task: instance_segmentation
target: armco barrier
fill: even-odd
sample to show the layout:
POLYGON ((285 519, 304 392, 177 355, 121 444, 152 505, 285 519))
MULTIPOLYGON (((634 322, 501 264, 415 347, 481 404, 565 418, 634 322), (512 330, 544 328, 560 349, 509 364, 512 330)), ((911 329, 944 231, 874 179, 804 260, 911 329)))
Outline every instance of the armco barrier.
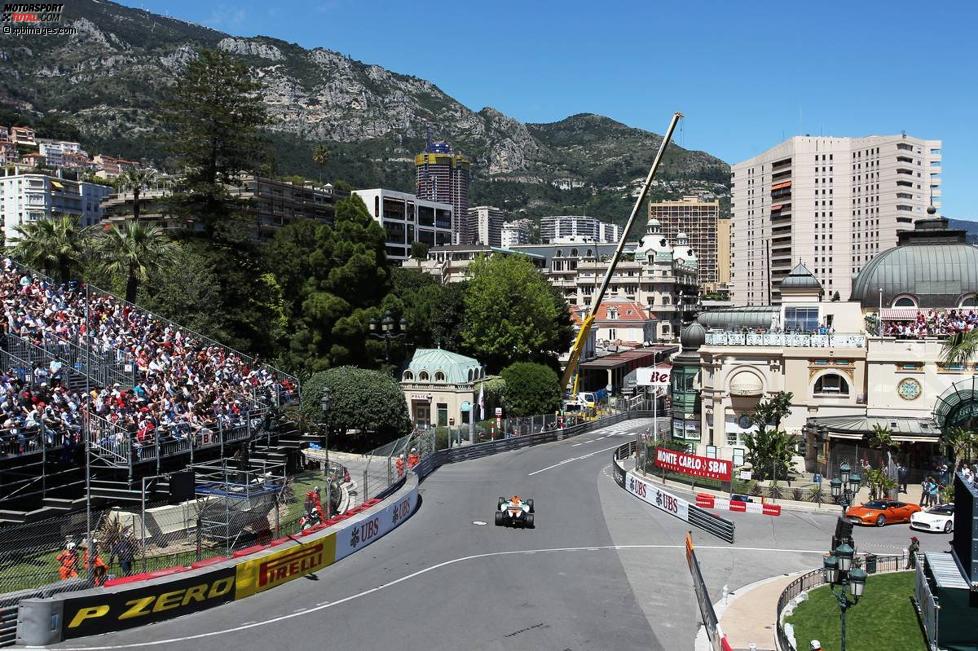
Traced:
MULTIPOLYGON (((349 518, 333 518, 332 523, 341 523, 338 530, 328 527, 304 532, 279 545, 256 547, 251 554, 189 568, 174 568, 180 573, 156 582, 135 582, 75 592, 54 597, 25 599, 20 602, 17 624, 17 643, 24 645, 48 645, 67 639, 120 630, 196 612, 267 590, 330 565, 385 535, 405 521, 417 507, 417 485, 405 488, 405 480, 392 486, 384 496, 379 508, 369 508, 349 518)), ((558 430, 549 431, 434 452, 414 468, 418 482, 442 465, 490 455, 574 436, 629 419, 652 417, 652 412, 637 411, 620 414, 558 430)))
POLYGON ((253 553, 196 569, 190 568, 158 581, 138 581, 110 587, 84 590, 42 599, 26 599, 21 601, 18 614, 17 643, 24 645, 48 645, 67 639, 120 630, 189 614, 268 590, 326 567, 378 539, 404 522, 417 507, 417 486, 413 479, 398 483, 399 492, 390 498, 345 520, 336 528, 324 528, 307 535, 292 537, 282 544, 254 549, 253 553))
POLYGON ((613 454, 613 473, 617 484, 637 497, 657 508, 713 535, 729 543, 734 543, 735 527, 733 522, 710 513, 699 507, 671 494, 655 485, 652 480, 627 470, 623 462, 633 454, 635 443, 631 442, 616 448, 613 454))

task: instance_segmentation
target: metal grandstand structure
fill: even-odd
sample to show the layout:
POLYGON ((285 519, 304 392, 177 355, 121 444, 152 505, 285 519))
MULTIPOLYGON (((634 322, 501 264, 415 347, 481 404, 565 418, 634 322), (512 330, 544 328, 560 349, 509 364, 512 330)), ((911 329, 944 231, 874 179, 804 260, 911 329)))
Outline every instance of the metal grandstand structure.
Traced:
POLYGON ((260 538, 264 535, 271 537, 272 531, 277 535, 279 528, 279 506, 286 483, 286 464, 270 462, 250 462, 246 459, 222 459, 213 463, 193 464, 189 468, 195 472, 195 494, 198 506, 198 520, 199 544, 219 547, 223 546, 228 554, 237 547, 243 536, 260 538))
MULTIPOLYGON (((193 339, 196 345, 221 358, 233 355, 251 369, 266 369, 277 381, 270 387, 258 385, 248 390, 235 389, 240 400, 240 413, 232 417, 216 417, 204 426, 170 431, 156 431, 147 439, 136 441, 132 432, 94 414, 87 414, 82 432, 69 431, 42 424, 35 429, 22 428, 16 437, 0 437, 0 456, 4 459, 0 472, 0 501, 44 498, 60 483, 71 482, 77 486, 78 450, 88 441, 92 470, 101 470, 100 477, 125 481, 128 487, 117 485, 106 490, 122 499, 133 499, 124 495, 139 475, 161 472, 161 466, 172 467, 225 455, 230 446, 267 436, 277 408, 299 397, 299 379, 264 364, 256 359, 136 306, 91 285, 64 284, 14 261, 17 270, 55 287, 62 287, 84 302, 87 322, 89 305, 99 297, 110 297, 113 302, 193 339), (283 379, 290 385, 287 392, 283 390, 283 379)), ((35 382, 40 369, 53 369, 64 385, 83 394, 108 386, 128 390, 140 382, 142 374, 132 354, 84 334, 75 333, 65 338, 46 332, 27 337, 0 333, 0 361, 4 371, 12 371, 24 381, 35 382)), ((5 520, 8 512, 0 511, 5 520)))

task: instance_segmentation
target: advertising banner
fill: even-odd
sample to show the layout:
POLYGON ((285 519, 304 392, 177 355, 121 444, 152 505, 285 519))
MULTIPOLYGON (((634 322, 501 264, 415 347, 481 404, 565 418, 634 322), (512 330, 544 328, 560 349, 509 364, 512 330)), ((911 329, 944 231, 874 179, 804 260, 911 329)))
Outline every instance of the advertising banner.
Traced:
POLYGON ((336 533, 299 544, 292 545, 281 551, 237 564, 235 599, 241 599, 275 587, 299 577, 313 573, 333 563, 336 557, 336 533))
POLYGON ((231 601, 234 597, 235 579, 235 568, 223 568, 189 578, 122 590, 114 592, 110 589, 98 595, 64 599, 62 634, 64 639, 81 637, 130 628, 189 614, 231 601))
POLYGON ((612 469, 615 482, 621 487, 624 488, 626 487, 626 471, 616 462, 612 462, 612 469))
POLYGON ((412 491, 390 506, 366 519, 351 524, 338 532, 335 553, 336 560, 342 559, 374 541, 392 530, 409 517, 416 505, 417 495, 416 489, 412 491))
POLYGON ((655 465, 670 471, 693 476, 724 481, 731 481, 732 465, 730 461, 721 459, 713 459, 666 449, 661 447, 656 449, 656 456, 655 465))
POLYGON ((659 365, 651 367, 636 368, 636 384, 640 386, 650 386, 656 388, 667 388, 670 382, 671 365, 659 365))
POLYGON ((685 521, 689 521, 689 503, 660 489, 653 484, 639 477, 632 472, 626 472, 626 490, 653 506, 685 521))

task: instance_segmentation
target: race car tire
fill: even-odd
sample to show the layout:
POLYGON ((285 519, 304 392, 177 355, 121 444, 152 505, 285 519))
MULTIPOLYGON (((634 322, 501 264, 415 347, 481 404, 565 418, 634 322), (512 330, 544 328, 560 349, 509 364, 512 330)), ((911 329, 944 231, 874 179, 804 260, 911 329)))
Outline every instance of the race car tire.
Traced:
POLYGON ((535 513, 534 504, 534 500, 529 498, 526 502, 527 505, 529 510, 529 513, 535 513))
POLYGON ((497 501, 497 509, 499 509, 503 504, 507 502, 507 499, 503 497, 499 497, 497 501))
POLYGON ((886 522, 885 516, 881 515, 877 517, 876 524, 877 527, 881 527, 885 526, 886 522))
POLYGON ((525 526, 529 528, 535 528, 534 521, 534 515, 532 512, 525 515, 525 526))
POLYGON ((502 512, 498 511, 495 514, 495 525, 499 526, 504 524, 504 515, 502 512))

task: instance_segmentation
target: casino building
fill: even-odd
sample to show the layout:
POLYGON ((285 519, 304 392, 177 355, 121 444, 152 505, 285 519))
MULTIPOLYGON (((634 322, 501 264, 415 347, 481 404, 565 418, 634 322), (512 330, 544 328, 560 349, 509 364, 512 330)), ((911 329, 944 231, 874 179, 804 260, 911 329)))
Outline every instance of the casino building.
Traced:
POLYGON ((675 358, 672 382, 674 434, 679 439, 676 419, 682 419, 682 439, 698 454, 730 459, 741 466, 746 451, 744 436, 756 430, 749 417, 760 401, 779 392, 791 392, 791 412, 781 425, 798 439, 798 468, 831 476, 840 462, 863 460, 879 466, 881 453, 866 444, 876 424, 887 428, 898 448, 895 458, 910 467, 912 481, 933 468, 942 455, 941 432, 956 426, 974 426, 978 420, 978 382, 974 358, 960 365, 944 362, 945 328, 919 329, 913 336, 898 333, 909 329, 908 324, 951 322, 973 317, 978 286, 978 248, 965 243, 965 232, 949 230, 946 219, 919 220, 914 231, 900 232, 898 245, 877 255, 855 278, 849 302, 828 300, 818 279, 800 263, 780 282, 781 305, 739 307, 702 313, 682 334, 683 352, 675 358), (699 430, 686 424, 691 420, 699 420, 699 430))

